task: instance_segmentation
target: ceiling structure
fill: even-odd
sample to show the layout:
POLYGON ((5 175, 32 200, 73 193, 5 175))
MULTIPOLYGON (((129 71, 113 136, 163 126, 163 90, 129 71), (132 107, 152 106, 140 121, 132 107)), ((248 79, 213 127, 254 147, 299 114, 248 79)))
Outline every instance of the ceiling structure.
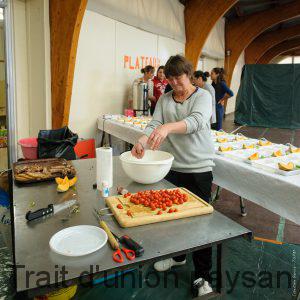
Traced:
POLYGON ((246 63, 256 63, 264 53, 283 41, 300 36, 300 0, 238 0, 224 1, 220 9, 221 4, 215 5, 219 1, 197 0, 177 0, 185 6, 185 15, 187 42, 186 45, 186 56, 196 65, 201 54, 202 48, 207 38, 207 34, 212 28, 211 26, 215 24, 216 18, 220 16, 225 17, 226 21, 225 32, 225 68, 227 71, 229 83, 230 82, 234 68, 241 54, 245 51, 245 55, 246 63), (201 35, 199 28, 205 29, 205 33, 201 35), (275 36, 280 33, 280 38, 275 36), (251 57, 248 61, 246 57, 251 57))

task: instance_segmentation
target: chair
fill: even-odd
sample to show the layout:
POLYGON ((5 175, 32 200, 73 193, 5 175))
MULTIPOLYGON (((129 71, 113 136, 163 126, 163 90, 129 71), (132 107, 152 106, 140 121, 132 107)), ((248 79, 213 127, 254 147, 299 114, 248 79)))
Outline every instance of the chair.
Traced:
POLYGON ((83 159, 94 158, 96 157, 95 150, 95 139, 89 139, 83 140, 85 139, 80 140, 80 138, 74 148, 75 153, 78 159, 83 159))

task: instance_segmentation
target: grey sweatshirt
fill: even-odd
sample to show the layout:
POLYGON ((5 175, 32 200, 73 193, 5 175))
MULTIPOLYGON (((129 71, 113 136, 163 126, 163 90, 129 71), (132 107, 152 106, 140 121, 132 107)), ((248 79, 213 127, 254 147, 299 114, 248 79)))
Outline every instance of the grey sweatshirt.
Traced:
POLYGON ((172 170, 185 173, 199 173, 211 171, 213 166, 214 148, 210 130, 210 120, 212 113, 212 102, 211 95, 205 89, 197 89, 187 100, 182 103, 177 102, 172 98, 173 90, 161 96, 157 103, 152 121, 149 123, 144 132, 148 137, 156 127, 163 124, 176 122, 184 120, 187 126, 187 132, 184 134, 169 134, 159 149, 168 152, 174 155, 174 161, 172 166, 172 170))

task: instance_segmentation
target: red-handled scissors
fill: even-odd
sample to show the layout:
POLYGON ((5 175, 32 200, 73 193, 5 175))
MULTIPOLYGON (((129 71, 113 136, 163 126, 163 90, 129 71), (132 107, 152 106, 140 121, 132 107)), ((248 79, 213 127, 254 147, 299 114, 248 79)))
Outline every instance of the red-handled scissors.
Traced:
POLYGON ((118 248, 113 254, 113 259, 115 262, 122 263, 124 262, 124 259, 121 251, 123 251, 124 252, 127 259, 130 260, 134 260, 135 258, 135 252, 132 250, 124 248, 118 248))
MULTIPOLYGON (((122 254, 122 250, 123 251, 125 255, 128 260, 134 260, 136 256, 134 251, 133 250, 124 248, 125 247, 120 247, 120 248, 116 250, 113 254, 113 259, 115 262, 122 263, 124 262, 124 258, 122 254)), ((115 237, 119 243, 119 245, 121 244, 120 239, 113 233, 112 233, 115 237)))

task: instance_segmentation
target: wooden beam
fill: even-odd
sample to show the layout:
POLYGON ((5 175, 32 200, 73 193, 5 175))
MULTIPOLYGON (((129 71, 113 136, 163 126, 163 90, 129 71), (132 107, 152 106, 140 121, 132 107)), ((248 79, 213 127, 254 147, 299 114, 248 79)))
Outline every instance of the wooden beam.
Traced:
POLYGON ((51 54, 51 76, 52 120, 52 127, 53 129, 68 125, 71 100, 74 71, 77 49, 79 35, 83 17, 87 4, 87 0, 50 0, 50 32, 51 54))
POLYGON ((248 7, 261 5, 265 5, 277 3, 279 2, 276 0, 270 0, 264 1, 260 0, 260 1, 255 0, 257 1, 252 1, 242 2, 241 0, 241 3, 239 5, 243 7, 248 7))
POLYGON ((212 29, 220 18, 238 1, 236 0, 213 0, 215 1, 207 0, 189 0, 186 5, 184 15, 185 13, 185 22, 186 40, 185 55, 192 63, 196 68, 203 47, 208 36, 212 29))
POLYGON ((293 49, 295 50, 290 50, 279 55, 282 56, 300 56, 300 49, 293 49))
POLYGON ((296 39, 288 40, 287 40, 276 45, 270 49, 258 60, 257 64, 267 64, 273 59, 285 52, 289 50, 291 50, 298 49, 300 46, 300 38, 294 38, 296 39))
POLYGON ((300 15, 300 1, 294 1, 292 2, 278 6, 272 9, 262 11, 243 18, 233 19, 226 22, 225 33, 225 45, 226 53, 230 53, 230 55, 225 57, 225 65, 227 73, 227 82, 230 84, 235 65, 242 52, 255 38, 267 29, 279 23, 296 17, 300 15))
POLYGON ((243 10, 242 10, 240 5, 236 5, 234 6, 237 16, 240 17, 244 16, 243 10))
POLYGON ((263 55, 267 50, 271 48, 275 45, 286 40, 300 35, 300 24, 293 26, 279 29, 275 31, 268 32, 260 35, 254 40, 251 43, 245 50, 245 64, 255 64, 263 55))

